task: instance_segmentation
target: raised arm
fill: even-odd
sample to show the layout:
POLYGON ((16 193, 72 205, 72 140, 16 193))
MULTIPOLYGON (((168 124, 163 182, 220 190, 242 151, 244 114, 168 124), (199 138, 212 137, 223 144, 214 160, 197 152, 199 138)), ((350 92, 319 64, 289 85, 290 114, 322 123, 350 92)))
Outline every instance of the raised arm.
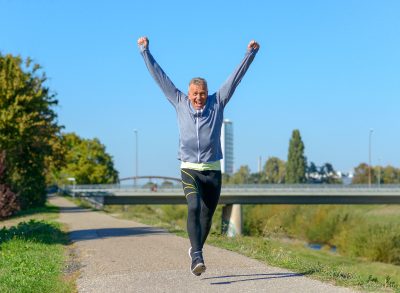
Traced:
POLYGON ((236 88, 239 84, 246 72, 253 60, 260 47, 260 45, 255 41, 253 40, 248 43, 247 50, 245 57, 239 65, 220 88, 217 93, 218 97, 225 107, 227 103, 228 103, 234 92, 236 88))
POLYGON ((151 75, 159 86, 164 94, 173 105, 176 105, 181 96, 183 95, 181 91, 178 90, 156 61, 149 51, 149 41, 147 37, 140 37, 137 42, 142 55, 144 59, 146 65, 151 75))

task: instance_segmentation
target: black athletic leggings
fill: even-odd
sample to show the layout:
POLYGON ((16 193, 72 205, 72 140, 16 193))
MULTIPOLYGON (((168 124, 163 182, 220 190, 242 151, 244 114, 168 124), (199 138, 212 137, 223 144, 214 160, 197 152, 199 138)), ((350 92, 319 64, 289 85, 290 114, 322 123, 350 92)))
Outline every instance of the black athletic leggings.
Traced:
POLYGON ((217 206, 221 190, 221 171, 207 170, 209 171, 198 171, 190 169, 181 169, 181 174, 183 189, 188 205, 187 229, 192 248, 192 252, 201 251, 211 228, 212 221, 212 217, 217 206))

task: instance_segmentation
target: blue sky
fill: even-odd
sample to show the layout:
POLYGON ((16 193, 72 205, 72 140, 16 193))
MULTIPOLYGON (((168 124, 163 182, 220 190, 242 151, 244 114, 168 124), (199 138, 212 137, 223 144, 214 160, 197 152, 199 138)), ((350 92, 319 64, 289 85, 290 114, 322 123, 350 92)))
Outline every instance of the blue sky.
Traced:
POLYGON ((49 78, 48 85, 56 94, 60 104, 56 109, 59 121, 67 132, 74 132, 85 138, 99 138, 113 157, 121 178, 133 175, 135 168, 135 128, 139 132, 139 175, 179 175, 179 163, 177 159, 178 133, 174 109, 166 100, 148 73, 136 45, 137 38, 142 35, 149 36, 151 52, 179 89, 187 92, 187 82, 194 76, 204 76, 208 81, 210 91, 216 91, 243 57, 249 40, 255 39, 260 43, 261 49, 225 111, 225 116, 234 122, 235 166, 248 165, 254 173, 260 155, 264 161, 272 155, 286 160, 290 136, 293 129, 299 129, 305 145, 305 156, 318 165, 329 162, 338 170, 349 172, 361 162, 368 162, 369 130, 374 129, 372 136, 372 164, 400 166, 400 10, 400 1, 356 1, 352 0, 322 1, 203 1, 199 2, 179 1, 22 1, 0 0, 0 52, 32 58, 41 65, 49 78))

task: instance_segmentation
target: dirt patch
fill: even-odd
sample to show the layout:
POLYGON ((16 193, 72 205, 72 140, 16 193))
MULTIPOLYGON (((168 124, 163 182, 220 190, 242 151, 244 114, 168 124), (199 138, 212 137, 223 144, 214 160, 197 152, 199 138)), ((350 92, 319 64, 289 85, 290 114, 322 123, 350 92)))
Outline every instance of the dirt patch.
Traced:
POLYGON ((76 287, 76 280, 79 278, 80 274, 80 270, 83 266, 81 265, 77 251, 77 250, 72 243, 70 245, 66 247, 65 254, 66 255, 65 260, 66 258, 65 264, 63 270, 63 279, 67 282, 74 285, 74 293, 78 291, 76 287))

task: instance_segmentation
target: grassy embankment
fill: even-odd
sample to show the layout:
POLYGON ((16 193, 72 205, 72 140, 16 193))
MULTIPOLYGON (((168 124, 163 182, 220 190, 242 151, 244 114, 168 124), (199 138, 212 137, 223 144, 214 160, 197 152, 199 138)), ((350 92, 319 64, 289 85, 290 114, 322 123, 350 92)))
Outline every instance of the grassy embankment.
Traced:
POLYGON ((59 223, 54 221, 58 218, 59 208, 47 205, 42 208, 33 209, 23 212, 9 219, 0 222, 0 292, 8 293, 21 292, 38 292, 42 293, 47 292, 51 293, 60 292, 75 292, 74 283, 72 277, 66 277, 64 271, 67 258, 65 247, 68 243, 67 233, 64 231, 59 223))
MULTIPOLYGON (((299 272, 314 278, 344 286, 375 292, 400 292, 400 266, 392 264, 367 260, 369 256, 359 257, 357 247, 371 253, 371 257, 377 257, 376 253, 360 246, 363 241, 368 246, 374 245, 378 247, 383 244, 379 257, 395 256, 392 261, 397 261, 395 257, 400 255, 396 250, 396 232, 398 228, 395 224, 400 223, 400 206, 250 206, 245 206, 244 211, 245 221, 244 225, 245 233, 252 236, 244 236, 233 238, 229 238, 220 234, 221 226, 221 206, 217 209, 214 219, 213 227, 207 242, 212 245, 232 250, 275 266, 287 268, 293 271, 299 272), (314 240, 324 244, 323 249, 317 251, 306 247, 310 240, 314 240), (335 254, 330 249, 334 244, 338 248, 335 254), (347 251, 345 245, 351 246, 347 251), (391 249, 390 254, 384 252, 391 249)), ((108 212, 118 216, 151 225, 163 227, 180 236, 187 237, 185 230, 186 206, 178 206, 112 206, 105 208, 108 212)))

